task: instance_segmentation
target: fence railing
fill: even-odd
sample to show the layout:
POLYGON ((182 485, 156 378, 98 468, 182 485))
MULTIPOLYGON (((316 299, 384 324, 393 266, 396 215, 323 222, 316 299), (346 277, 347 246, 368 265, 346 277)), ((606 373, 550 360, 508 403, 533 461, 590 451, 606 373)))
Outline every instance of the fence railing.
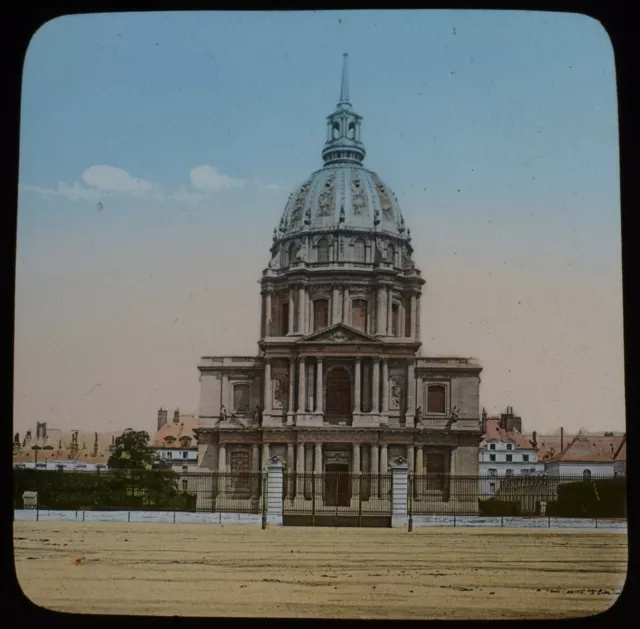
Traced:
POLYGON ((626 486, 624 477, 569 475, 558 476, 538 475, 496 476, 492 475, 458 476, 444 474, 408 475, 408 509, 411 515, 499 515, 506 516, 529 515, 559 515, 569 517, 593 516, 604 517, 626 517, 626 486))

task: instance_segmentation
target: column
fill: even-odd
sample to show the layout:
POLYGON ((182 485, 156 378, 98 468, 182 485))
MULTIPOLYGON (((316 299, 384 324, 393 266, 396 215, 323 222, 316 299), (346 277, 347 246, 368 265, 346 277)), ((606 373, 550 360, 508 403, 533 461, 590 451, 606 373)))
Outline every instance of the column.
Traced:
POLYGON ((293 499, 295 491, 294 486, 295 456, 295 451, 293 443, 287 443, 287 480, 288 478, 287 495, 288 499, 293 499))
POLYGON ((300 284, 298 288, 298 305, 297 303, 298 332, 300 334, 304 334, 305 332, 304 316, 305 308, 305 289, 304 285, 300 284))
POLYGON ((293 413, 295 409, 294 402, 294 396, 295 374, 295 359, 291 357, 290 362, 289 385, 289 395, 288 412, 293 413))
POLYGON ((389 376, 388 361, 386 358, 382 360, 382 413, 388 413, 389 407, 388 395, 389 393, 389 376))
POLYGON ((387 473, 388 463, 388 444, 380 444, 380 467, 379 472, 382 476, 387 473))
POLYGON ((270 444, 266 443, 262 443, 262 457, 261 468, 264 472, 266 470, 269 462, 270 450, 270 444))
POLYGON ((384 335, 384 326, 385 324, 383 308, 384 302, 384 288, 380 285, 377 290, 377 310, 376 323, 377 321, 376 330, 377 328, 376 334, 380 335, 384 335))
POLYGON ((398 333, 398 337, 405 338, 405 325, 406 317, 405 312, 404 297, 400 303, 399 310, 398 333))
POLYGON ((294 288, 290 286, 289 291, 289 296, 288 319, 288 333, 289 335, 293 334, 295 309, 294 311, 294 288))
POLYGON ((421 300, 419 295, 417 299, 416 310, 416 339, 420 339, 420 326, 421 300))
POLYGON ((306 384, 305 379, 305 358, 300 356, 299 363, 299 378, 298 401, 298 413, 304 413, 305 409, 306 384))
POLYGON ((314 411, 314 366, 310 360, 306 367, 306 377, 305 382, 309 384, 307 384, 307 390, 306 403, 305 410, 314 411))
POLYGON ((351 325, 351 312, 350 305, 351 305, 348 285, 345 285, 343 289, 343 322, 347 325, 351 325))
POLYGON ((312 315, 312 302, 311 302, 309 289, 307 288, 305 291, 305 308, 306 334, 310 333, 313 329, 313 324, 311 319, 312 315))
POLYGON ((267 358, 265 362, 264 383, 264 402, 263 404, 265 414, 270 414, 272 410, 272 389, 271 366, 271 360, 267 358))
POLYGON ((416 328, 417 306, 417 301, 416 294, 412 292, 411 299, 411 332, 410 337, 414 340, 416 337, 416 328))
POLYGON ((424 482, 423 478, 425 474, 424 463, 424 449, 423 445, 415 445, 416 456, 415 475, 417 477, 414 481, 414 494, 417 499, 420 499, 424 492, 424 482))
POLYGON ((355 364, 355 372, 354 395, 354 413, 361 413, 361 359, 356 357, 355 364))
POLYGON ((226 486, 226 446, 224 443, 220 443, 218 449, 218 488, 219 496, 224 495, 226 486))
POLYGON ((265 296, 265 329, 264 336, 271 336, 272 334, 271 326, 272 312, 271 293, 271 289, 267 289, 265 296))
POLYGON ((332 312, 331 323, 334 324, 340 322, 339 313, 339 289, 337 285, 334 285, 332 292, 332 312))
POLYGON ((353 460, 352 469, 354 474, 358 474, 361 473, 361 459, 360 444, 353 444, 353 460))
POLYGON ((414 362, 410 360, 407 371, 407 403, 406 420, 409 425, 413 421, 415 414, 415 391, 416 387, 415 383, 414 366, 414 362))
POLYGON ((380 381, 380 361, 378 357, 374 357, 373 362, 372 392, 372 412, 376 414, 379 413, 380 408, 379 403, 380 381))
POLYGON ((221 397, 221 405, 223 405, 227 411, 227 415, 230 415, 231 409, 229 403, 229 385, 228 374, 224 371, 222 376, 221 397))
POLYGON ((296 470, 296 489, 295 494, 296 498, 304 496, 304 489, 305 455, 305 443, 297 443, 296 470))
POLYGON ((415 459, 415 450, 413 444, 409 444, 407 447, 407 458, 408 472, 413 474, 415 466, 414 467, 415 459))
POLYGON ((250 478, 251 484, 251 495, 253 499, 260 495, 261 487, 260 467, 259 448, 259 444, 252 444, 251 459, 251 474, 250 478))
POLYGON ((323 365, 321 357, 317 357, 316 362, 316 401, 315 408, 316 412, 321 413, 323 412, 323 365))
POLYGON ((314 446, 314 472, 317 474, 321 474, 323 469, 322 462, 322 444, 317 442, 314 446))
POLYGON ((386 316, 387 324, 386 322, 387 328, 387 335, 392 337, 392 323, 393 301, 392 303, 393 296, 392 287, 387 285, 387 318, 386 316))
POLYGON ((379 450, 378 445, 372 444, 370 447, 370 463, 369 467, 371 476, 371 496, 378 496, 379 481, 378 483, 379 467, 379 450))

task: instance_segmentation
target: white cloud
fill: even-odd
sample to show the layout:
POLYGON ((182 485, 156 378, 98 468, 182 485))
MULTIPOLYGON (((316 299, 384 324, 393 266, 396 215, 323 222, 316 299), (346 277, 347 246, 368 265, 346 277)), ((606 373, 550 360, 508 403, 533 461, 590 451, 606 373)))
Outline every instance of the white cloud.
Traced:
POLYGON ((63 196, 73 201, 79 200, 96 201, 105 196, 98 190, 84 187, 77 183, 71 186, 63 182, 59 181, 56 188, 51 189, 38 186, 24 185, 20 185, 21 189, 32 191, 41 194, 43 198, 50 198, 56 196, 63 196))
POLYGON ((146 196, 153 190, 154 184, 148 181, 138 178, 133 177, 126 171, 115 167, 104 165, 97 165, 87 168, 83 173, 82 178, 86 184, 102 191, 146 196))
POLYGON ((221 174, 215 166, 202 165, 194 168, 190 171, 189 176, 191 182, 196 188, 211 191, 217 191, 240 187, 245 187, 246 181, 239 179, 235 179, 227 175, 221 174))

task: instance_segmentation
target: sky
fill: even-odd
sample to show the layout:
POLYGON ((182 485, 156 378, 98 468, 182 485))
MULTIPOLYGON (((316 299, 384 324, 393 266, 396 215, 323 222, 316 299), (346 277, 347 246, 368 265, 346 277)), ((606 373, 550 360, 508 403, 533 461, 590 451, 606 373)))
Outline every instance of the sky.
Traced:
POLYGON ((290 193, 321 165, 326 121, 338 101, 342 54, 349 53, 350 96, 355 110, 363 116, 362 135, 367 151, 366 162, 396 194, 413 239, 415 260, 427 281, 422 300, 423 355, 471 355, 482 362, 481 404, 491 415, 513 405, 526 430, 625 430, 617 102, 613 48, 602 24, 584 15, 536 12, 398 11, 118 13, 60 17, 37 30, 25 56, 22 99, 16 285, 14 427, 21 432, 41 421, 58 428, 111 431, 132 427, 154 432, 158 407, 197 412, 199 391, 197 363, 203 355, 251 355, 258 352, 260 273, 268 262, 271 237, 290 193))

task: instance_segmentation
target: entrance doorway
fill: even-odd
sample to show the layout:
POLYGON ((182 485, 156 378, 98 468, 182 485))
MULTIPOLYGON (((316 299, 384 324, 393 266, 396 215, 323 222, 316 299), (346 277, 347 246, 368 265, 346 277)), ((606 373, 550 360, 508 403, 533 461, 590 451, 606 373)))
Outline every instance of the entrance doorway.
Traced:
POLYGON ((325 471, 324 502, 325 506, 350 506, 351 486, 348 464, 327 464, 325 471))
POLYGON ((327 419, 350 421, 352 412, 351 385, 349 373, 345 368, 334 368, 327 374, 326 387, 326 413, 327 419))

